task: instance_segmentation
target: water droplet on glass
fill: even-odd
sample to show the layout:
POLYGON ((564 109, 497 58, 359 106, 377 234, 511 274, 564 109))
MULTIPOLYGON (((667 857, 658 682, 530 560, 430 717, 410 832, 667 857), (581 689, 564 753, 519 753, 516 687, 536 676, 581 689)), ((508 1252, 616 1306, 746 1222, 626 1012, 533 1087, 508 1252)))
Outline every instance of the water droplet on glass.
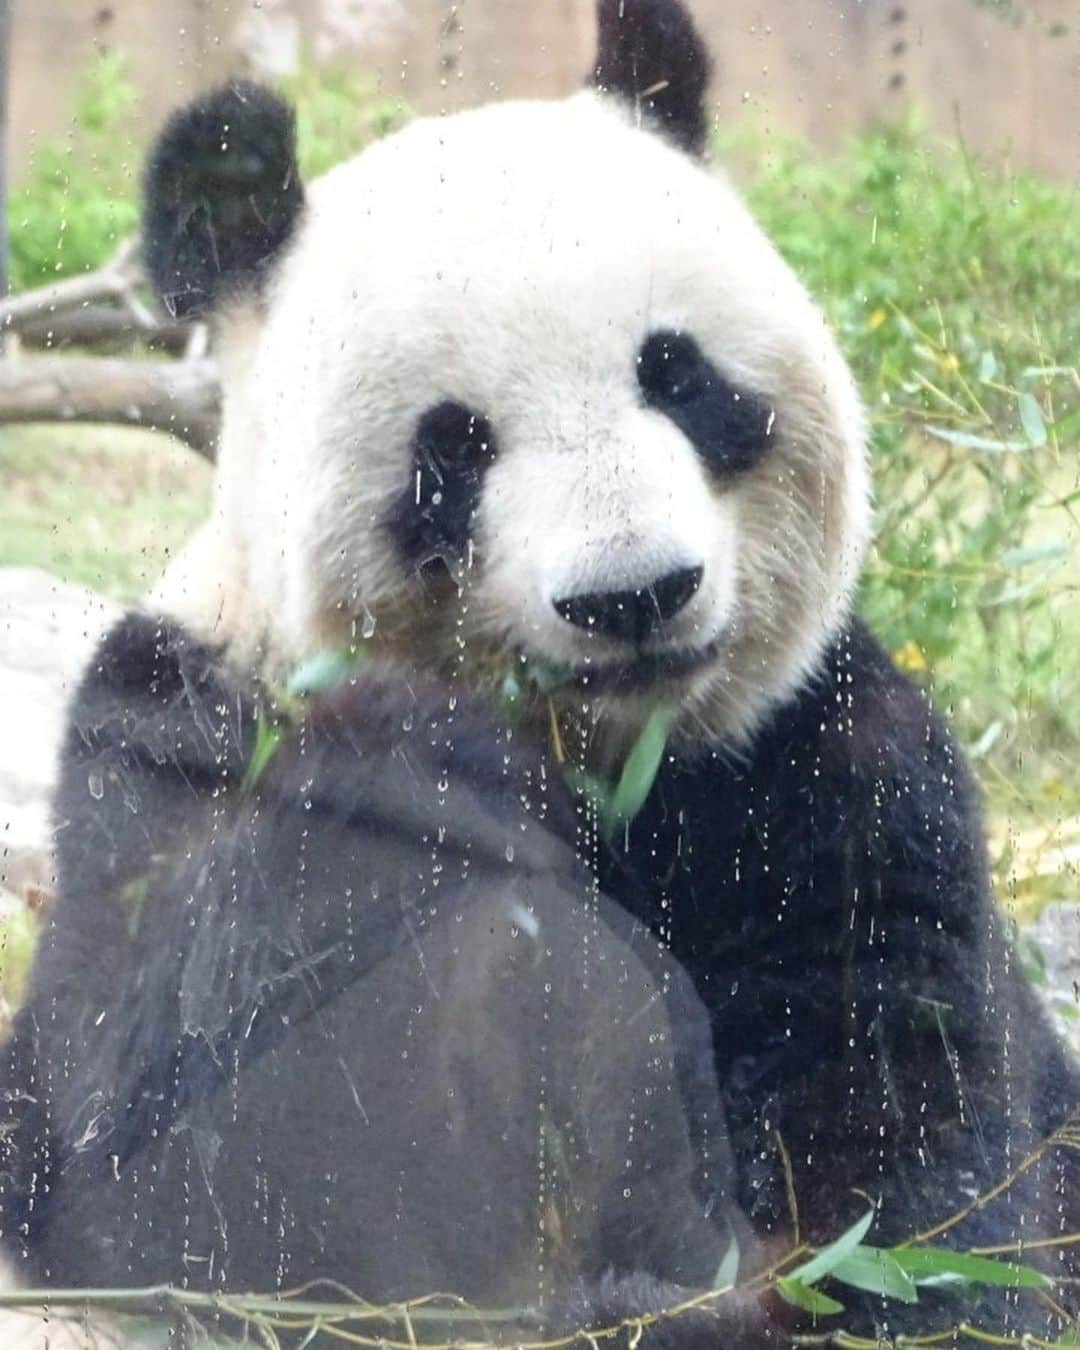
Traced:
POLYGON ((103 798, 104 790, 103 780, 100 774, 92 773, 88 777, 88 789, 90 794, 93 799, 99 801, 103 798))

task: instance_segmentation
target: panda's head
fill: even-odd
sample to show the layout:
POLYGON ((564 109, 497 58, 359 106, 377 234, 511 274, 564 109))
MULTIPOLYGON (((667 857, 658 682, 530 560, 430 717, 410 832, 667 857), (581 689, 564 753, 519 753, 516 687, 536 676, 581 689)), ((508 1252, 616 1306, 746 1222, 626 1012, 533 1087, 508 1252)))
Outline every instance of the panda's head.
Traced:
POLYGON ((226 361, 226 409, 214 520, 163 592, 175 607, 241 646, 259 644, 285 662, 355 635, 472 685, 526 663, 557 675, 562 697, 628 723, 657 701, 681 705, 694 732, 738 737, 809 675, 845 617, 868 522, 863 419, 850 376, 823 319, 727 182, 705 166, 707 56, 678 0, 602 0, 594 87, 561 103, 515 102, 413 123, 302 191, 294 164, 291 113, 263 89, 235 85, 182 112, 164 132, 148 172, 146 231, 151 276, 174 310, 218 309, 244 337, 226 361))

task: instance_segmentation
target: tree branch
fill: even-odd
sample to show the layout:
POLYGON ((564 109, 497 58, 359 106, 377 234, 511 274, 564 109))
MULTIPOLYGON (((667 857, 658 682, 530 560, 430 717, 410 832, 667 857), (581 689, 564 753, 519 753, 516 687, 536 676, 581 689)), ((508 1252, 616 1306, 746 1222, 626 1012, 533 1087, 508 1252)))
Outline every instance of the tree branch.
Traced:
POLYGON ((47 421, 123 424, 170 432, 207 458, 213 460, 220 421, 221 397, 217 364, 207 357, 172 362, 50 356, 14 356, 0 362, 0 423, 47 421))
POLYGON ((161 317, 150 330, 136 323, 126 310, 105 302, 89 302, 77 308, 36 315, 28 314, 12 325, 23 345, 54 350, 71 345, 114 351, 129 348, 136 339, 152 350, 178 355, 184 353, 192 336, 194 325, 161 317))
MULTIPOLYGON (((126 304, 142 278, 138 240, 131 239, 122 244, 110 262, 98 270, 69 278, 38 288, 7 297, 0 304, 0 328, 17 331, 27 321, 38 320, 92 303, 107 300, 126 304)), ((154 327, 154 317, 142 303, 138 302, 138 321, 148 327, 154 327)))

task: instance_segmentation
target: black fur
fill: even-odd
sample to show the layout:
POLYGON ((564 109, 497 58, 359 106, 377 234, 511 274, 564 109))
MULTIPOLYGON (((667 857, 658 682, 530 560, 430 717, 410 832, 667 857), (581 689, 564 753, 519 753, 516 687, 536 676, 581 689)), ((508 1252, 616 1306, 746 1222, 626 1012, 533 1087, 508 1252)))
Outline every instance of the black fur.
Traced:
POLYGON ((600 90, 627 101, 682 148, 694 154, 702 153, 707 143, 708 125, 705 98, 711 72, 709 56, 686 7, 678 0, 598 0, 599 43, 591 82, 600 90))
MULTIPOLYGON (((206 648, 147 618, 129 615, 108 637, 77 695, 60 786, 59 895, 6 1061, 0 1218, 5 1240, 34 1281, 78 1287, 161 1283, 267 1290, 317 1277, 337 1279, 381 1300, 446 1288, 486 1304, 534 1302, 540 1226, 561 1215, 547 1250, 545 1326, 673 1307, 714 1274, 729 1237, 731 1167, 712 1069, 708 1021, 688 982, 644 928, 592 893, 591 881, 564 840, 574 832, 574 807, 529 745, 433 687, 378 669, 318 703, 254 780, 245 772, 255 745, 256 709, 206 648), (506 916, 512 901, 539 926, 536 940, 514 932, 506 916), (674 1052, 666 1018, 681 1028, 674 1052)), ((733 1301, 708 1322, 740 1345, 767 1344, 770 1322, 754 1300, 733 1301)), ((678 1341, 667 1322, 646 1341, 659 1346, 704 1344, 693 1316, 678 1341)))
POLYGON ((750 1348, 788 1345, 775 1318, 770 1318, 760 1299, 741 1293, 731 1293, 706 1304, 668 1316, 664 1316, 701 1296, 643 1274, 621 1278, 609 1273, 592 1284, 580 1286, 572 1300, 552 1319, 556 1328, 594 1330, 623 1326, 623 1335, 603 1342, 617 1350, 631 1350, 641 1329, 642 1344, 650 1350, 744 1350, 750 1348))
POLYGON ((428 410, 420 419, 414 437, 412 463, 408 481, 385 523, 401 559, 410 567, 422 571, 435 564, 451 570, 466 559, 485 473, 495 455, 494 433, 487 419, 454 401, 445 401, 428 410))
POLYGON ((648 405, 667 416, 681 430, 713 472, 721 478, 755 466, 764 455, 774 430, 774 413, 768 404, 752 391, 736 388, 711 364, 691 335, 659 330, 650 335, 642 347, 638 361, 638 382, 648 405))
MULTIPOLYGON (((979 807, 963 758, 919 691, 898 673, 866 630, 855 623, 835 647, 815 684, 770 721, 743 757, 715 748, 664 764, 648 803, 617 850, 601 856, 602 889, 664 934, 711 1011, 718 1072, 740 1175, 739 1199, 762 1236, 791 1226, 779 1137, 791 1159, 804 1236, 818 1242, 835 1237, 865 1211, 868 1197, 881 1203, 872 1241, 899 1242, 964 1208, 975 1194, 988 1191, 1080 1108, 1080 1073, 1052 1031, 1023 975, 991 892, 979 807)), ((941 1239, 951 1245, 995 1245, 1080 1231, 1080 1153, 1061 1148, 941 1239)), ((926 1326, 926 1294, 916 1308, 867 1308, 864 1325, 926 1326)), ((1057 1274, 1080 1275, 1075 1247, 1028 1256, 1057 1274)), ((1053 1317, 1029 1295, 1016 1317, 1044 1330, 1053 1317)), ((955 1300, 938 1315, 957 1316, 955 1300)))
POLYGON ((149 159, 144 185, 143 235, 145 266, 156 291, 172 315, 189 318, 210 311, 225 294, 257 287, 296 229, 304 198, 296 156, 294 115, 290 107, 269 89, 253 83, 237 81, 195 101, 175 113, 162 132, 149 159))

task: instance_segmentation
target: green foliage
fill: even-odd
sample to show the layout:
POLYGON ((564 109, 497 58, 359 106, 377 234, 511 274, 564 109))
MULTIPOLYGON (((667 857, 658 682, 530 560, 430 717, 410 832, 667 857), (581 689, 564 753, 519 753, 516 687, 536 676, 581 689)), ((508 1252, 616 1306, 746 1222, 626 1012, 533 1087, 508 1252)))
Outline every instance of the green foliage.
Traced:
POLYGON ((834 1315, 844 1311, 844 1304, 815 1288, 822 1279, 904 1303, 918 1303, 919 1289, 946 1285, 952 1288, 995 1288, 1049 1290, 1053 1284, 1043 1273, 1027 1265, 941 1247, 911 1244, 884 1249, 864 1243, 876 1215, 872 1209, 836 1240, 815 1252, 812 1257, 776 1280, 777 1293, 794 1306, 817 1315, 834 1315))
MULTIPOLYGON (((12 287, 18 291, 101 266, 139 225, 138 180, 148 132, 138 119, 137 94, 122 52, 97 52, 81 76, 74 97, 71 130, 63 140, 45 142, 35 149, 28 174, 9 201, 12 287)), ((379 95, 373 77, 344 65, 319 66, 304 60, 298 74, 284 83, 283 91, 298 107, 298 153, 305 177, 314 177, 406 120, 403 105, 379 95)))
POLYGON ((320 66, 305 58, 297 74, 284 83, 282 91, 297 107, 297 132, 298 154, 302 176, 312 179, 358 151, 373 140, 400 127, 407 118, 407 111, 402 103, 381 95, 372 75, 343 63, 320 66))
POLYGON ((83 73, 75 93, 71 131, 63 141, 48 142, 35 148, 28 177, 11 195, 8 208, 13 289, 25 289, 100 266, 114 253, 120 241, 135 231, 138 216, 135 187, 140 151, 133 140, 136 98, 123 56, 114 52, 98 52, 83 73))
POLYGON ((1023 753, 1043 756, 1042 775, 1049 792, 1080 740, 1080 566, 1076 549, 1080 490, 1080 375, 1073 364, 1080 346, 1080 214, 1075 190, 976 161, 963 147, 937 144, 912 120, 857 137, 835 160, 813 155, 803 144, 743 127, 727 136, 726 158, 744 167, 748 196, 772 237, 826 309, 859 379, 871 416, 878 527, 861 594, 861 606, 901 664, 927 682, 992 775, 1011 783, 1023 753))

